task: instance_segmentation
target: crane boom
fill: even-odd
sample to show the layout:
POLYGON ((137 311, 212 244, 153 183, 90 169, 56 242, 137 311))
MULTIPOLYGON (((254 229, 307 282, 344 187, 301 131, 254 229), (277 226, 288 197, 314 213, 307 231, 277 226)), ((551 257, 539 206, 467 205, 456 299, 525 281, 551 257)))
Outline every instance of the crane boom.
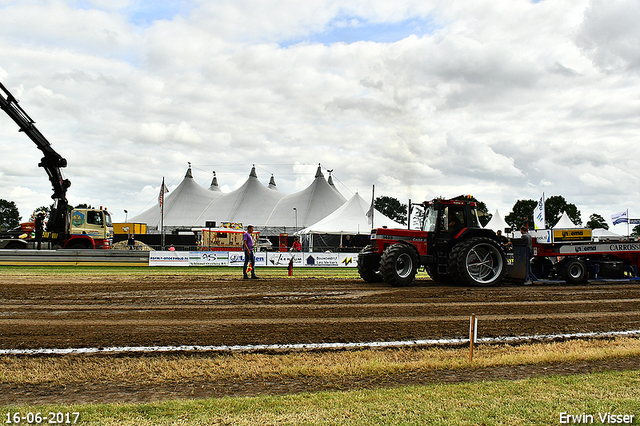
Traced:
POLYGON ((55 201, 47 225, 47 231, 54 232, 65 233, 68 226, 67 221, 67 210, 68 202, 66 196, 67 190, 71 184, 69 180, 64 178, 61 168, 67 167, 67 160, 54 150, 49 142, 35 126, 35 121, 31 119, 27 113, 18 105, 18 101, 8 90, 1 82, 0 85, 0 108, 12 118, 23 132, 29 137, 44 154, 38 166, 44 168, 54 189, 51 198, 55 201))

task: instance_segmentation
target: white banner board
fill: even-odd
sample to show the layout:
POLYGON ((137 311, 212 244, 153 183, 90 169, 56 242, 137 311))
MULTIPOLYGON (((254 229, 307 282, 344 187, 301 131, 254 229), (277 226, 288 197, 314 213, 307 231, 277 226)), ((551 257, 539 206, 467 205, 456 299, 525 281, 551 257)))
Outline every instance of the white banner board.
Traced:
MULTIPOLYGON (((256 267, 287 267, 293 257, 293 267, 357 267, 357 253, 334 253, 284 252, 257 252, 254 254, 256 267)), ((149 266, 244 266, 244 253, 240 251, 195 251, 191 252, 175 251, 151 251, 149 259, 149 266)))
POLYGON ((189 257, 189 252, 177 251, 151 251, 149 258, 149 266, 190 266, 189 257))

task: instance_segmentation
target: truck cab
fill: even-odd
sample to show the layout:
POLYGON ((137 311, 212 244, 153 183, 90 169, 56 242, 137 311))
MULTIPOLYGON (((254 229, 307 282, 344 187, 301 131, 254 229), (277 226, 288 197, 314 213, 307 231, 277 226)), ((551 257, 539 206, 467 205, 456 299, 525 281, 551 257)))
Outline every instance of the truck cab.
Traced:
POLYGON ((113 225, 110 213, 106 210, 102 209, 81 208, 72 210, 70 217, 69 238, 65 244, 64 248, 110 248, 113 241, 113 225))

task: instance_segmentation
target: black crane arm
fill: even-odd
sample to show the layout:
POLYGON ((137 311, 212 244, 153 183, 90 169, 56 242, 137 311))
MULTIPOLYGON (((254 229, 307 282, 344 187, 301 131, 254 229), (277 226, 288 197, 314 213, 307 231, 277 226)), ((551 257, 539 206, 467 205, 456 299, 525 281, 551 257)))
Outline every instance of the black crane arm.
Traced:
POLYGON ((67 208, 68 202, 66 196, 67 190, 71 184, 69 180, 64 178, 61 168, 67 167, 67 160, 55 151, 49 142, 34 125, 35 122, 29 116, 18 104, 18 100, 12 95, 2 83, 0 83, 0 108, 6 112, 18 125, 21 131, 25 133, 36 145, 42 151, 44 155, 38 166, 44 168, 48 176, 53 188, 53 194, 51 198, 55 201, 47 226, 47 231, 64 232, 67 228, 67 208))

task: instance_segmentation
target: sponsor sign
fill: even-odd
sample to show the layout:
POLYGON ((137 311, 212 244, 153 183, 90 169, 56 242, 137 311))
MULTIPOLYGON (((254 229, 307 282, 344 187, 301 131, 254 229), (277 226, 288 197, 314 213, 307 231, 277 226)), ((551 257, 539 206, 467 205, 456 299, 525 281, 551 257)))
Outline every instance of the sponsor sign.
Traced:
MULTIPOLYGON (((228 266, 244 266, 244 251, 238 251, 236 252, 228 252, 229 257, 228 260, 228 266)), ((256 267, 261 266, 267 266, 266 253, 264 252, 254 252, 255 265, 256 267)))
POLYGON ((203 251, 196 252, 189 252, 189 266, 227 266, 229 262, 229 252, 203 251))
POLYGON ((303 258, 303 253, 299 252, 268 252, 267 257, 267 266, 282 267, 287 267, 292 257, 293 257, 293 267, 300 267, 304 266, 303 258))
POLYGON ((535 238, 537 243, 552 243, 552 235, 551 230, 533 230, 529 232, 533 238, 535 238))
POLYGON ((609 243, 603 243, 583 245, 567 245, 560 247, 559 252, 561 254, 592 253, 596 253, 600 254, 604 253, 625 252, 640 251, 640 243, 633 243, 611 242, 609 243))
MULTIPOLYGON (((293 267, 317 266, 328 267, 357 267, 358 253, 314 253, 292 252, 254 252, 256 267, 287 267, 292 257, 294 262, 293 267)), ((190 252, 174 251, 151 251, 149 258, 149 266, 244 266, 244 252, 240 251, 194 251, 190 252)))
POLYGON ((151 251, 149 258, 149 266, 190 266, 189 257, 189 252, 175 251, 151 251))
POLYGON ((554 242, 565 241, 591 241, 591 229, 553 229, 553 238, 554 242))

